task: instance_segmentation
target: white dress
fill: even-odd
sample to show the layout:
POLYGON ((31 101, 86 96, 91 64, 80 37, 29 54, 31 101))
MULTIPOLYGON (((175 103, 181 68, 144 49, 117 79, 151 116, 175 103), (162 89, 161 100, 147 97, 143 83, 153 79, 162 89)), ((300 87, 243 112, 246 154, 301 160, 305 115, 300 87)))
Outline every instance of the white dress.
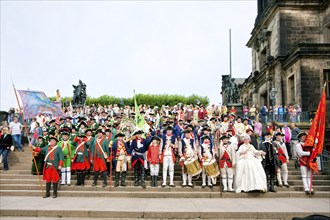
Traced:
POLYGON ((239 149, 236 153, 236 170, 235 183, 236 193, 240 193, 242 191, 246 192, 256 190, 260 190, 266 192, 267 190, 267 181, 265 172, 263 168, 260 160, 255 157, 260 155, 261 152, 255 149, 252 145, 248 144, 242 144, 239 149))

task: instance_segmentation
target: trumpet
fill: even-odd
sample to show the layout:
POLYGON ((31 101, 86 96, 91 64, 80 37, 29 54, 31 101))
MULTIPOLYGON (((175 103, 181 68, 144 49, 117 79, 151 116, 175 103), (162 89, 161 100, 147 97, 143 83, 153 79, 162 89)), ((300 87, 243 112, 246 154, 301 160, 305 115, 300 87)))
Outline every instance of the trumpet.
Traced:
POLYGON ((136 139, 136 136, 134 135, 129 138, 124 137, 126 138, 124 138, 124 142, 128 142, 136 139))

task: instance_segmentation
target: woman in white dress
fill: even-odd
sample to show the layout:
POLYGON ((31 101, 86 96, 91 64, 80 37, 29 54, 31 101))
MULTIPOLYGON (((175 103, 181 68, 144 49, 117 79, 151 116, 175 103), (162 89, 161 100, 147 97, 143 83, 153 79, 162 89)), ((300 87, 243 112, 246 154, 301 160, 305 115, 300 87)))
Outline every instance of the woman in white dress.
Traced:
POLYGON ((236 153, 236 157, 237 161, 236 166, 236 174, 235 179, 236 193, 240 193, 242 191, 246 192, 258 190, 266 193, 267 188, 267 184, 266 175, 261 163, 261 161, 256 157, 261 158, 265 152, 256 150, 250 143, 250 136, 246 134, 241 138, 244 142, 239 148, 239 149, 236 153))

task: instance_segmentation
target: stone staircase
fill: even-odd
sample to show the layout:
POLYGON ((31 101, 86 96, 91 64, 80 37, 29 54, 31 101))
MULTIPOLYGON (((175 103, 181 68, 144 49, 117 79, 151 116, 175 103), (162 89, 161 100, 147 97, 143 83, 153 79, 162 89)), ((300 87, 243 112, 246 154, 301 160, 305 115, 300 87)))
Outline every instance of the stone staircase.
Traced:
MULTIPOLYGON (((129 171, 126 181, 128 187, 102 187, 102 180, 99 179, 98 186, 92 188, 92 176, 86 179, 84 187, 74 185, 77 177, 73 175, 72 186, 61 186, 58 195, 61 197, 115 197, 138 198, 257 198, 280 198, 284 197, 291 198, 300 198, 307 197, 303 191, 303 188, 299 170, 295 170, 293 163, 289 163, 289 180, 290 188, 280 187, 276 187, 277 193, 221 193, 218 176, 217 185, 211 189, 207 187, 203 189, 201 186, 202 182, 201 175, 197 180, 196 176, 193 180, 195 187, 191 189, 190 187, 181 188, 181 167, 178 165, 175 166, 175 173, 174 182, 176 186, 174 189, 169 187, 161 188, 161 178, 159 175, 158 188, 150 187, 151 182, 149 177, 146 178, 146 182, 147 188, 138 187, 134 187, 133 172, 129 171)), ((26 148, 26 152, 11 152, 9 156, 9 171, 3 171, 3 167, 0 168, 0 196, 41 196, 41 191, 39 182, 37 176, 30 173, 32 161, 31 152, 26 148)), ((330 198, 330 175, 322 174, 313 176, 313 187, 316 192, 314 198, 330 198)), ((44 181, 42 186, 45 187, 44 181)))

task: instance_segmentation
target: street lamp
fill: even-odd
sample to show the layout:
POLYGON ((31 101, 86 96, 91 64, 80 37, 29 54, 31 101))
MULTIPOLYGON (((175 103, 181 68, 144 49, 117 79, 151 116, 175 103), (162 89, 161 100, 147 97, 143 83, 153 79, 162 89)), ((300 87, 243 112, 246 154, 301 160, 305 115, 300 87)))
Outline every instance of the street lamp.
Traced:
POLYGON ((272 102, 272 111, 273 109, 272 113, 272 117, 273 119, 271 120, 275 120, 275 116, 274 118, 275 114, 274 103, 276 99, 276 95, 278 91, 273 87, 272 90, 271 89, 269 96, 270 94, 270 99, 272 102))

